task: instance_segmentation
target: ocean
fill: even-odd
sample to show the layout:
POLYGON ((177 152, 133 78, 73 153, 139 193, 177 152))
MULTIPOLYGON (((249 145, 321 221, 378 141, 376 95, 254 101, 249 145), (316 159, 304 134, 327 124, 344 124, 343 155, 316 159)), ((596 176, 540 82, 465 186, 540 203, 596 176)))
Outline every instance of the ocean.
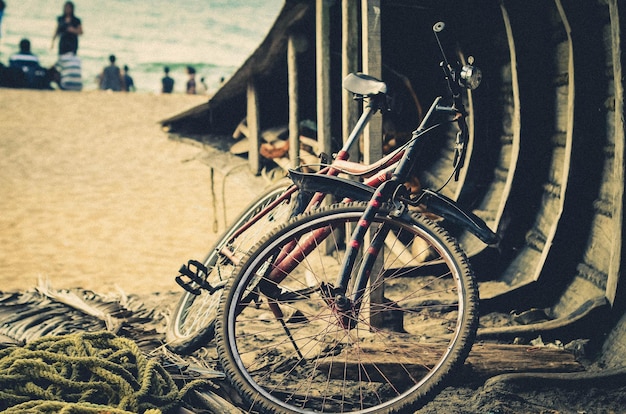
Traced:
MULTIPOLYGON (((108 55, 116 54, 118 66, 128 65, 137 90, 141 92, 159 92, 164 66, 170 66, 170 74, 175 80, 174 93, 184 93, 187 77, 186 68, 189 64, 197 70, 196 81, 204 77, 209 93, 215 92, 222 77, 228 79, 252 53, 266 36, 284 4, 283 0, 74 0, 76 16, 81 19, 84 33, 79 39, 78 55, 81 59, 84 90, 97 89, 96 77, 108 63, 108 55)), ((57 59, 58 41, 51 47, 57 16, 61 15, 65 0, 4 0, 7 4, 2 22, 0 45, 0 61, 6 65, 11 54, 17 52, 20 39, 27 38, 31 41, 31 49, 39 58, 43 66, 53 66, 57 59)))

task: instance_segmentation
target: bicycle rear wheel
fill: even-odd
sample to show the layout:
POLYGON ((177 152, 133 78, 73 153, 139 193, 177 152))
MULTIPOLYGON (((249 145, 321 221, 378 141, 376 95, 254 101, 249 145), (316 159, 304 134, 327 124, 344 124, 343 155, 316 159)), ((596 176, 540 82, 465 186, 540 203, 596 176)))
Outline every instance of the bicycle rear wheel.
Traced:
MULTIPOLYGON (((288 179, 284 179, 271 186, 268 190, 249 204, 225 232, 221 236, 202 262, 208 270, 208 274, 200 275, 212 285, 221 288, 212 294, 206 290, 200 289, 200 296, 185 290, 182 294, 172 314, 166 330, 166 341, 168 348, 179 354, 187 354, 193 352, 213 339, 216 312, 223 289, 224 284, 232 273, 236 261, 240 258, 266 233, 268 228, 272 228, 287 221, 290 217, 293 205, 293 197, 287 198, 268 213, 256 223, 237 237, 233 235, 260 212, 282 195, 293 183, 288 179)), ((193 283, 192 288, 199 288, 197 284, 193 283)))
MULTIPOLYGON (((476 333, 478 293, 475 280, 466 256, 445 230, 421 215, 414 215, 411 220, 389 218, 384 209, 373 220, 370 233, 387 232, 365 291, 349 306, 335 300, 334 289, 345 243, 341 229, 352 228, 361 218, 365 203, 337 204, 303 215, 278 228, 256 246, 238 268, 228 284, 219 306, 216 327, 216 340, 221 363, 230 381, 240 392, 245 404, 244 409, 253 412, 396 413, 418 408, 430 399, 443 385, 444 379, 464 361, 470 350, 476 333), (275 260, 286 250, 292 251, 293 271, 281 271, 275 260), (308 245, 316 247, 305 256, 293 252, 308 245)), ((367 241, 360 252, 369 250, 367 241)))

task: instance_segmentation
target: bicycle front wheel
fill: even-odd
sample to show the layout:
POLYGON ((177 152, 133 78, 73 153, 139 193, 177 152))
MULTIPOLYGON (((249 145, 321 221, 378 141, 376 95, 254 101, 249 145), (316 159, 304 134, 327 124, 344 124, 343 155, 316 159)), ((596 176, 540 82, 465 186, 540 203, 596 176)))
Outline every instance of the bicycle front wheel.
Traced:
POLYGON ((368 268, 366 289, 358 293, 353 285, 347 292, 348 303, 337 299, 337 277, 343 257, 346 236, 359 221, 365 207, 364 202, 336 205, 303 215, 280 227, 259 243, 237 269, 221 300, 217 318, 216 339, 220 361, 231 383, 238 388, 249 412, 396 413, 418 408, 430 399, 443 385, 445 378, 464 361, 471 348, 477 328, 477 286, 466 256, 445 230, 423 216, 415 214, 411 220, 389 218, 384 208, 374 219, 367 240, 385 240, 382 248, 371 249, 367 241, 360 249, 362 259, 365 252, 378 252, 373 267, 368 268))
MULTIPOLYGON (((214 293, 200 289, 200 295, 184 290, 172 314, 166 330, 166 341, 168 348, 179 354, 188 354, 196 350, 213 339, 216 312, 223 290, 223 286, 232 273, 234 266, 243 255, 266 233, 268 228, 272 228, 289 220, 293 206, 293 197, 287 197, 267 213, 260 215, 269 205, 282 196, 294 184, 288 179, 284 179, 271 186, 267 191, 250 203, 221 236, 202 262, 209 272, 201 276, 215 287, 220 288, 214 293), (255 218, 259 219, 254 225, 237 235, 236 234, 242 227, 255 218)), ((198 284, 192 283, 192 288, 199 288, 198 284)))

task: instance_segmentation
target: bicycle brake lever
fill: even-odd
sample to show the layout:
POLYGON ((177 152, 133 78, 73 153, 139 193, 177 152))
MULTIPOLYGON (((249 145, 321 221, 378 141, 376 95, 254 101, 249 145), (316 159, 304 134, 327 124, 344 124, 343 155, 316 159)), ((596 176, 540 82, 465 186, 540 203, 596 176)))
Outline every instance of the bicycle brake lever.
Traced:
POLYGON ((455 181, 458 181, 460 173, 460 170, 464 167, 465 153, 465 140, 461 138, 463 135, 461 131, 459 131, 456 138, 455 145, 455 150, 453 162, 453 167, 455 172, 454 177, 455 181))

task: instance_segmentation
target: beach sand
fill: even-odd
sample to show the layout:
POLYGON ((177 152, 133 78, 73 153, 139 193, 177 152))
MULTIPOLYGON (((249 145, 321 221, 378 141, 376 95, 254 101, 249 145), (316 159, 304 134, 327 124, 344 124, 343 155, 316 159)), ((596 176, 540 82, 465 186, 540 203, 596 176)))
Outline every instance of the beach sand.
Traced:
MULTIPOLYGON (((192 140, 175 140, 162 130, 158 122, 207 100, 200 96, 46 91, 0 89, 0 292, 32 290, 40 279, 48 281, 53 289, 88 289, 100 294, 126 294, 151 299, 153 306, 163 311, 177 303, 176 292, 183 291, 173 281, 179 267, 189 259, 202 259, 224 227, 224 222, 235 218, 250 200, 263 191, 267 183, 260 177, 254 177, 247 168, 247 161, 192 140), (223 198, 221 191, 224 181, 227 189, 223 198), (225 205, 228 218, 223 219, 225 205)), ((485 387, 469 368, 419 413, 459 412, 461 406, 475 412, 577 412, 582 407, 604 407, 610 412, 624 400, 623 388, 606 390, 592 388, 565 393, 556 389, 512 390, 498 382, 485 387)), ((154 317, 160 333, 166 319, 154 317)))
POLYGON ((225 168, 242 165, 240 176, 228 179, 243 180, 248 187, 241 191, 228 191, 225 202, 230 220, 264 187, 245 167, 245 160, 228 154, 216 154, 197 144, 170 139, 158 122, 206 101, 206 96, 109 93, 100 91, 76 92, 0 89, 0 291, 17 291, 33 288, 40 279, 49 281, 53 289, 83 288, 106 294, 121 289, 126 293, 154 293, 180 290, 173 279, 181 265, 190 259, 203 259, 219 232, 224 229, 222 203, 219 199, 225 168), (216 164, 212 175, 211 162, 213 158, 216 164))

